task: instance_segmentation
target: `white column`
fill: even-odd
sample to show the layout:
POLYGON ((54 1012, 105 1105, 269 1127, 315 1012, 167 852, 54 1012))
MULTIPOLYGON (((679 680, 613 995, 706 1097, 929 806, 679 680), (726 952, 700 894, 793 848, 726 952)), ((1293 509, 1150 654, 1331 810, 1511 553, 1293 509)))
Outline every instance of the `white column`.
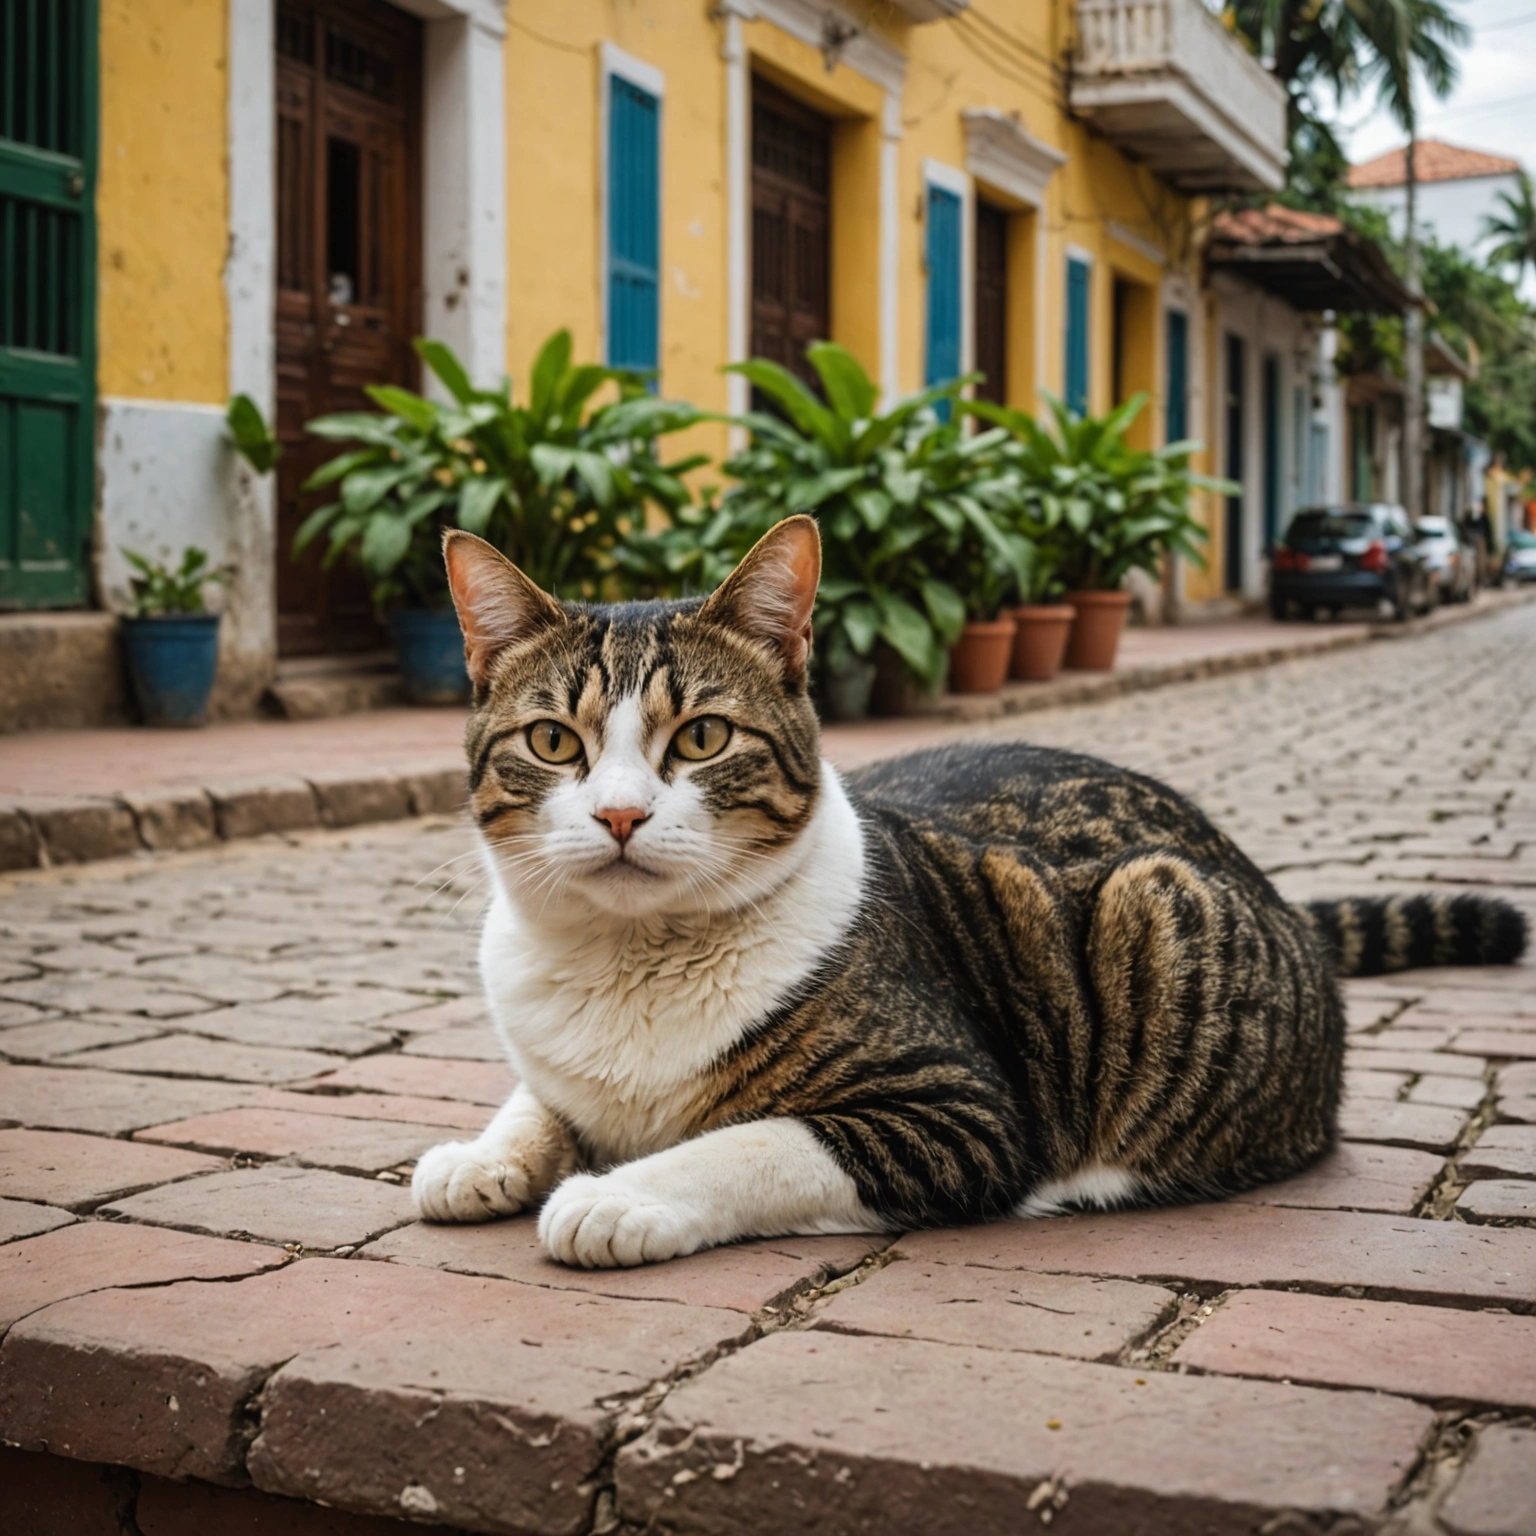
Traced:
MULTIPOLYGON (((748 63, 740 17, 731 13, 725 17, 722 54, 726 67, 727 301, 727 361, 736 362, 747 360, 750 342, 750 236, 749 213, 750 183, 749 101, 750 85, 748 63)), ((750 386, 741 375, 731 374, 727 376, 727 409, 735 415, 747 411, 750 403, 750 386)), ((744 444, 744 433, 734 428, 731 435, 732 450, 744 444)))
POLYGON ((506 161, 503 57, 505 26, 495 8, 479 7, 469 14, 428 21, 425 28, 423 155, 423 323, 426 334, 446 343, 457 353, 476 384, 496 385, 506 371, 506 161))
POLYGON ((879 375, 884 408, 888 409, 900 395, 899 356, 899 266, 900 246, 899 155, 902 132, 900 90, 889 90, 885 93, 882 115, 882 140, 880 153, 879 338, 880 344, 879 375))

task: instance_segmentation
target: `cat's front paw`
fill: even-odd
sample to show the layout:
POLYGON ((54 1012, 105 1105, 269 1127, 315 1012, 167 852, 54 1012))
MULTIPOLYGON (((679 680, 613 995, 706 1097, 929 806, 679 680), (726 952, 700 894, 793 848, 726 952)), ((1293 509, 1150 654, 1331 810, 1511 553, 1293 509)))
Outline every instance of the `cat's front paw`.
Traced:
POLYGON ((599 1176, 580 1174, 566 1179, 549 1195, 539 1218, 539 1235, 550 1254, 564 1264, 586 1268, 625 1267, 686 1255, 710 1244, 696 1213, 648 1193, 617 1173, 599 1176))
POLYGON ((425 1220, 449 1223, 481 1222, 515 1214, 532 1203, 529 1173, 523 1165, 478 1142, 447 1142, 431 1148, 417 1162, 412 1181, 412 1193, 418 1212, 425 1220))

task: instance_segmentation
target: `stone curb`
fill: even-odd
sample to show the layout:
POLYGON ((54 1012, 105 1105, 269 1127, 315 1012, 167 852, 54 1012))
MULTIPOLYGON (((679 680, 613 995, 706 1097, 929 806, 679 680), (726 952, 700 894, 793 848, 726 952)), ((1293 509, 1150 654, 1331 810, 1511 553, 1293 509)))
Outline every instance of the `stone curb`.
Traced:
MULTIPOLYGON (((462 768, 369 771, 229 780, 199 788, 145 789, 110 797, 24 797, 0 799, 0 872, 51 867, 150 852, 193 849, 229 840, 323 828, 343 828, 415 816, 456 813, 466 802, 462 768)), ((1133 693, 1339 652, 1380 640, 1401 640, 1495 614, 1536 598, 1536 592, 1500 592, 1477 605, 1445 610, 1407 623, 1360 626, 1323 639, 1287 641, 1257 649, 1130 668, 1100 676, 1065 677, 1046 684, 1012 684, 994 696, 950 696, 904 718, 911 722, 977 723, 1068 705, 1098 702, 1133 693)))

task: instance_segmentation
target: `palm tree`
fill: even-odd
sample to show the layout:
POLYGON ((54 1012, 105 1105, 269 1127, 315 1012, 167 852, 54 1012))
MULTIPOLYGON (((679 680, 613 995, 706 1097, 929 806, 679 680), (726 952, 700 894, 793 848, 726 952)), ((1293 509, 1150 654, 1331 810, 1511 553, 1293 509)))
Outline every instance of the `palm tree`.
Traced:
POLYGON ((1536 195, 1530 174, 1520 171, 1518 192, 1502 192, 1499 197, 1504 212, 1485 218, 1483 235, 1499 242, 1488 252, 1488 262, 1493 267, 1515 267, 1515 286, 1519 286, 1528 266, 1536 272, 1536 195))

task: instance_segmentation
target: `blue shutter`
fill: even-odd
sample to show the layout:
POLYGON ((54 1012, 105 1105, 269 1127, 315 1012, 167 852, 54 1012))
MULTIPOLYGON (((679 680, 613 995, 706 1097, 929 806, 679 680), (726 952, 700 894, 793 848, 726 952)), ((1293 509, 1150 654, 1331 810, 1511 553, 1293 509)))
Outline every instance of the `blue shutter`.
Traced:
MULTIPOLYGON (((954 193, 931 184, 928 189, 927 255, 928 277, 925 383, 931 385, 950 381, 961 372, 961 198, 954 193)), ((949 402, 942 402, 938 411, 945 421, 949 416, 949 402)))
POLYGON ((1167 383, 1166 438, 1169 443, 1182 441, 1188 437, 1188 319, 1186 313, 1170 309, 1167 313, 1167 383))
POLYGON ((1067 292, 1065 380, 1065 402, 1069 411, 1080 417, 1088 411, 1089 385, 1090 268, 1089 263, 1070 257, 1067 264, 1067 292))
POLYGON ((608 279, 607 360, 610 366, 646 370, 656 369, 659 357, 659 104, 657 98, 618 76, 610 76, 608 167, 608 279))

